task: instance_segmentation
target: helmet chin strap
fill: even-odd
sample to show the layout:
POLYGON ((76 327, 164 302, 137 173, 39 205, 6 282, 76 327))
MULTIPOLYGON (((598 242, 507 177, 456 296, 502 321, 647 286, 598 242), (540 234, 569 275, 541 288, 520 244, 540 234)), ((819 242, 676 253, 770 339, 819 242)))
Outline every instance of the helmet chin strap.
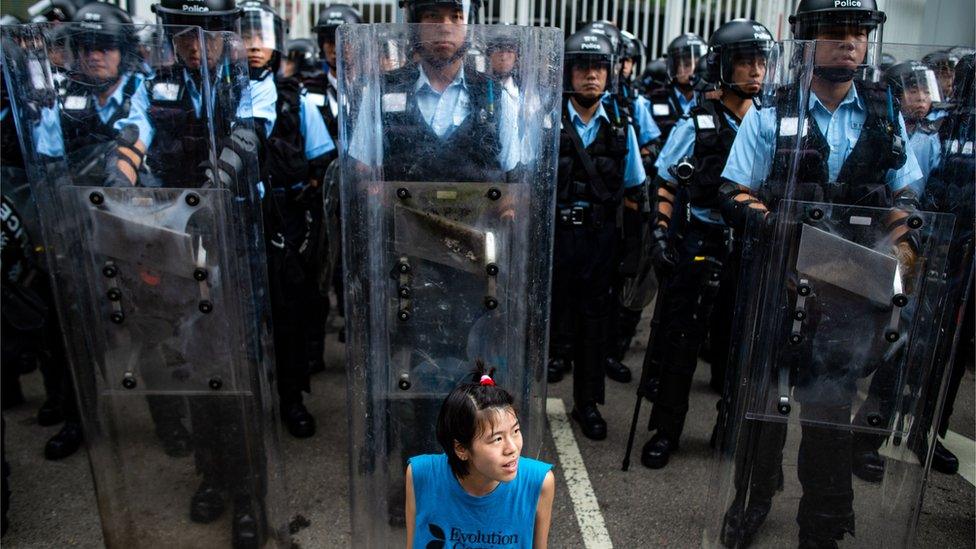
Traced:
POLYGON ((576 101, 580 105, 585 108, 589 108, 600 100, 602 96, 600 95, 593 97, 585 97, 581 94, 574 92, 572 96, 576 101))
POLYGON ((814 75, 829 82, 836 83, 842 83, 852 81, 856 73, 856 69, 852 69, 837 67, 814 67, 814 75))

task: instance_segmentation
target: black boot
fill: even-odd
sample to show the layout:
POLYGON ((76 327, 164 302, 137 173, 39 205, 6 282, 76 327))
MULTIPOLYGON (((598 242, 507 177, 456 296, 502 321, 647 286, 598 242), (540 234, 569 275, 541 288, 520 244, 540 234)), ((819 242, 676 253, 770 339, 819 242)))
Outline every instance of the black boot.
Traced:
POLYGON ((753 538, 764 523, 768 515, 771 508, 771 501, 766 500, 764 501, 750 501, 750 502, 742 518, 740 534, 739 547, 744 549, 750 546, 753 538))
POLYGON ((666 466, 672 452, 678 449, 678 444, 677 440, 670 437, 658 431, 642 448, 641 460, 642 464, 647 467, 653 469, 660 469, 666 466))
POLYGON ((37 415, 37 421, 40 426, 52 426, 60 423, 64 421, 61 406, 55 399, 47 399, 39 409, 37 415))
POLYGON ((950 451, 943 446, 941 442, 937 440, 932 459, 932 469, 941 473, 952 475, 957 474, 959 467, 959 459, 950 451))
POLYGON ((799 549, 838 549, 838 544, 836 540, 819 537, 807 534, 801 531, 799 538, 799 549))
POLYGON ((190 513, 190 517, 193 522, 204 524, 210 523, 218 519, 225 509, 225 505, 221 491, 213 484, 204 480, 191 498, 190 513))
POLYGON ((571 370, 569 362, 561 358, 552 358, 548 360, 547 371, 547 381, 550 383, 556 383, 562 380, 565 373, 571 370))
POLYGON ((629 383, 632 378, 631 369, 613 357, 608 357, 605 362, 604 366, 607 377, 620 383, 629 383))
POLYGON ((876 449, 862 447, 853 451, 852 459, 854 475, 865 481, 873 483, 877 483, 883 480, 885 469, 885 462, 876 449))
POLYGON ((259 509, 255 509, 248 495, 235 497, 234 506, 234 516, 232 526, 232 544, 234 549, 257 549, 263 545, 264 537, 263 516, 259 509))
POLYGON ((163 449, 165 454, 171 457, 177 458, 189 456, 192 451, 190 434, 179 419, 171 419, 158 422, 155 431, 158 438, 162 444, 163 449))
POLYGON ((578 407, 574 407, 572 411, 572 418, 578 422, 584 435, 591 440, 602 440, 606 438, 607 434, 607 425, 594 402, 578 407))
POLYGON ((59 432, 50 438, 47 442, 45 448, 45 458, 52 461, 63 459, 71 455, 77 451, 84 439, 81 425, 79 423, 68 421, 64 425, 59 432))
POLYGON ((282 416, 290 434, 296 438, 307 438, 313 436, 316 430, 316 424, 315 419, 307 410, 301 401, 293 402, 282 405, 282 416))

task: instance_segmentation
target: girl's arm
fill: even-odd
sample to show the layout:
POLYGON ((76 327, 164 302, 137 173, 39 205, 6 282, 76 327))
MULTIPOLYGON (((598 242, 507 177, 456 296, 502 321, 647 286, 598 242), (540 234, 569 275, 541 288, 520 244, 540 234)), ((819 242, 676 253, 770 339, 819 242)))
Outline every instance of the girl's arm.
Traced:
MULTIPOLYGON (((543 549, 547 548, 555 486, 554 475, 550 469, 545 478, 540 493, 536 510, 533 547, 536 549, 543 549)), ((408 483, 408 509, 411 504, 412 492, 408 483)), ((409 520, 410 515, 408 510, 408 530, 411 526, 409 520)))
MULTIPOLYGON (((406 536, 406 549, 412 549, 414 536, 415 524, 415 516, 416 512, 415 505, 415 501, 411 465, 408 464, 405 477, 405 514, 406 536)), ((548 520, 547 522, 547 530, 548 528, 548 520)))

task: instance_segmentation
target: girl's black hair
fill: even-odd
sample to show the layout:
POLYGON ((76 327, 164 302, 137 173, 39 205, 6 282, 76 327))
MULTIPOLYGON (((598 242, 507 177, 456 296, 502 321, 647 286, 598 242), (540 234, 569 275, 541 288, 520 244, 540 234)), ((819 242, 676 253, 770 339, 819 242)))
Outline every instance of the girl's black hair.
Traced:
POLYGON ((459 459, 455 451, 455 441, 466 448, 470 448, 474 438, 479 432, 479 413, 484 410, 514 408, 512 395, 498 385, 481 385, 481 379, 484 374, 493 377, 495 368, 488 370, 483 361, 477 359, 475 368, 470 375, 471 382, 459 384, 443 401, 437 420, 436 433, 437 439, 447 456, 450 467, 457 478, 462 478, 468 474, 468 463, 459 459))

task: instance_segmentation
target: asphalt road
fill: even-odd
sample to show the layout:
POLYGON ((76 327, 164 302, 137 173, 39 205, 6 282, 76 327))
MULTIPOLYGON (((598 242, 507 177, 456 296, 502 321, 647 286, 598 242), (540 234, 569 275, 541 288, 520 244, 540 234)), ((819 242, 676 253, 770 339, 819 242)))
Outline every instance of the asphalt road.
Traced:
MULTIPOLYGON (((714 420, 716 397, 707 386, 708 365, 700 364, 693 389, 691 408, 681 448, 667 468, 655 472, 640 465, 637 453, 649 434, 639 430, 632 467, 627 473, 619 470, 633 405, 634 385, 607 381, 607 404, 601 409, 610 426, 608 439, 597 443, 584 438, 573 423, 573 441, 578 449, 597 503, 596 517, 600 518, 614 547, 699 547, 710 504, 709 485, 714 464, 708 440, 714 420)), ((39 427, 34 416, 44 397, 38 373, 22 378, 28 403, 6 412, 6 455, 12 467, 10 529, 2 540, 3 547, 99 547, 104 544, 85 450, 57 463, 43 460, 43 444, 59 427, 39 427)), ((292 520, 295 544, 301 547, 338 547, 350 545, 346 396, 343 351, 332 332, 327 339, 327 371, 313 376, 313 395, 305 399, 310 410, 318 419, 318 432, 312 439, 296 440, 284 434, 282 440, 288 490, 283 504, 292 520)), ((917 547, 973 547, 976 536, 974 486, 962 477, 932 473, 918 526, 917 547)), ((556 464, 557 488, 550 541, 552 547, 581 547, 586 544, 552 435, 547 434, 540 458, 556 464)), ((974 417, 974 376, 970 370, 965 377, 950 428, 971 441, 976 437, 974 417)), ((848 538, 843 547, 880 546, 885 527, 861 518, 856 539, 848 538)), ((777 499, 769 519, 770 528, 791 528, 795 501, 777 499)), ((549 398, 562 399, 567 411, 572 407, 570 378, 549 387, 549 398)), ((881 504, 902 496, 894 490, 884 494, 855 480, 855 490, 862 496, 869 493, 881 504)), ((637 372, 644 349, 637 343, 626 361, 637 372)), ((769 537, 757 539, 757 546, 782 546, 782 541, 769 537)), ((787 472, 787 487, 796 486, 795 475, 787 472)), ((646 317, 637 341, 645 340, 646 317)), ((200 539, 200 546, 211 545, 212 540, 200 539)), ((645 405, 642 423, 646 422, 648 409, 645 405)), ((151 502, 153 495, 147 492, 146 501, 151 502)))

